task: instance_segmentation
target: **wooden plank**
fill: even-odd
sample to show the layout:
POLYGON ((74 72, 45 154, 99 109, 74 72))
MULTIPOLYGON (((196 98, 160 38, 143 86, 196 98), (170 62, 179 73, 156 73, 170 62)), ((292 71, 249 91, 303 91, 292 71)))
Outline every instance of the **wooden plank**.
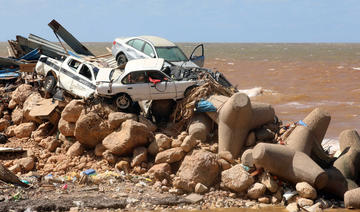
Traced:
POLYGON ((35 72, 34 71, 36 64, 37 63, 29 63, 27 64, 20 64, 20 72, 24 72, 29 73, 35 72))

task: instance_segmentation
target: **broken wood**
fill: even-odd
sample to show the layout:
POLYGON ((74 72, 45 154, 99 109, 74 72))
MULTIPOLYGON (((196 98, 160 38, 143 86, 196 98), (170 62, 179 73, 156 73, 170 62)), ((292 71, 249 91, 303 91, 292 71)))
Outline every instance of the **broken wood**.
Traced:
POLYGON ((14 184, 25 187, 26 187, 30 186, 24 183, 25 182, 20 181, 18 177, 4 166, 0 163, 0 180, 5 181, 3 182, 14 184))

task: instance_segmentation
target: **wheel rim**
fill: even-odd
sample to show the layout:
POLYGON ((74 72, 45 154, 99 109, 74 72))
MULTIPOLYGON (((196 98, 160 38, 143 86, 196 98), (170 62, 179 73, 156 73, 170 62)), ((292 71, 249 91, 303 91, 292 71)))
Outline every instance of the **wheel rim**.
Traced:
POLYGON ((118 59, 118 65, 122 65, 126 63, 126 59, 124 55, 120 55, 118 59))
POLYGON ((124 95, 120 96, 119 96, 116 101, 117 106, 122 109, 124 109, 128 108, 130 104, 130 100, 124 95))
POLYGON ((52 88, 52 79, 48 78, 47 79, 45 86, 44 86, 47 91, 50 91, 52 88))

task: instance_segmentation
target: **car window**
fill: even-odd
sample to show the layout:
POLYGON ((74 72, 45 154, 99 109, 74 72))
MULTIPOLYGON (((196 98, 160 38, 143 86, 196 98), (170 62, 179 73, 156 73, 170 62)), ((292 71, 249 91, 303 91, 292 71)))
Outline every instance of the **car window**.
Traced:
POLYGON ((77 61, 78 60, 71 59, 68 64, 68 66, 74 70, 75 70, 80 66, 81 62, 77 61))
POLYGON ((147 72, 147 74, 149 78, 150 82, 152 80, 158 80, 162 81, 167 80, 167 78, 162 72, 158 71, 151 71, 147 72))
POLYGON ((80 70, 79 73, 79 74, 84 76, 90 80, 92 81, 92 75, 90 69, 87 67, 89 66, 83 65, 80 70))
POLYGON ((131 46, 133 46, 134 39, 133 39, 129 41, 126 43, 131 46))
POLYGON ((145 83, 148 81, 145 78, 145 72, 133 72, 131 73, 130 73, 126 76, 123 78, 122 83, 125 84, 136 84, 145 83))
POLYGON ((163 58, 168 61, 173 62, 184 61, 188 61, 188 60, 184 53, 176 46, 174 47, 155 47, 157 54, 159 58, 163 58))
POLYGON ((147 55, 151 57, 154 57, 155 55, 153 49, 149 43, 145 43, 144 49, 143 52, 147 55))
POLYGON ((135 39, 132 46, 133 47, 138 50, 141 51, 143 46, 145 42, 143 40, 135 39))

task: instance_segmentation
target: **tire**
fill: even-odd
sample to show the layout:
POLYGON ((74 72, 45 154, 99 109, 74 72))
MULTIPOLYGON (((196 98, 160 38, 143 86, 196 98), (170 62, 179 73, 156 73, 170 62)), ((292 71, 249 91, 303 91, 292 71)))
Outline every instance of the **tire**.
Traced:
POLYGON ((50 75, 45 78, 44 86, 45 92, 49 93, 53 93, 54 90, 56 85, 56 80, 54 76, 50 75))
POLYGON ((130 96, 124 93, 123 94, 119 94, 115 99, 115 103, 118 108, 122 110, 126 110, 130 108, 132 104, 132 100, 131 100, 130 96))
POLYGON ((121 53, 120 53, 116 60, 119 67, 120 66, 125 66, 128 60, 125 54, 121 53))

